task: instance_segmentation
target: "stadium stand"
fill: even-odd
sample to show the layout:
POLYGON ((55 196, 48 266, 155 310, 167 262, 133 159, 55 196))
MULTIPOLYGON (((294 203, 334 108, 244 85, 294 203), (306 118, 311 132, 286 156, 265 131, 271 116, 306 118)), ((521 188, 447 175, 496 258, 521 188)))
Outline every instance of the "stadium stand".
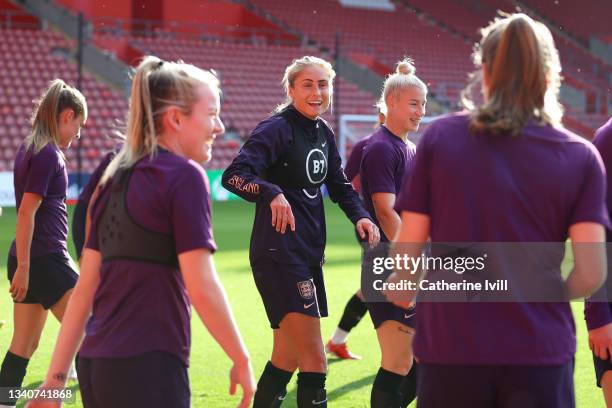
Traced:
MULTIPOLYGON (((385 5, 386 10, 373 9, 370 0, 349 1, 313 0, 306 2, 287 2, 283 0, 242 0, 238 2, 211 1, 211 6, 233 11, 218 22, 202 24, 187 24, 177 20, 163 21, 141 19, 129 21, 108 17, 93 17, 93 44, 131 65, 143 54, 153 53, 167 59, 179 59, 218 71, 223 87, 222 117, 229 132, 215 143, 215 157, 209 168, 224 168, 258 121, 264 118, 284 97, 280 81, 285 67, 292 59, 305 54, 320 55, 330 60, 337 47, 344 57, 382 77, 391 71, 395 62, 404 55, 412 56, 416 61, 418 75, 428 83, 430 95, 454 109, 472 66, 469 56, 473 42, 478 36, 476 27, 482 26, 494 16, 497 9, 513 10, 517 3, 506 0, 440 0, 433 4, 426 0, 398 0, 385 5), (244 24, 230 19, 240 15, 244 24)), ((60 76, 72 84, 76 82, 76 67, 65 57, 75 42, 51 30, 7 0, 0 0, 3 22, 0 31, 0 70, 4 72, 0 94, 0 171, 11 170, 14 151, 26 132, 33 99, 51 78, 60 76), (8 27, 7 22, 29 24, 28 28, 8 27)), ((587 137, 604 121, 608 111, 611 67, 580 44, 554 29, 561 55, 567 84, 571 87, 567 126, 587 137)), ((127 109, 125 97, 100 80, 86 73, 83 78, 83 91, 90 104, 90 119, 82 135, 83 171, 90 171, 103 151, 114 144, 108 136, 121 123, 127 109)), ((340 76, 336 82, 337 99, 333 111, 325 117, 335 126, 337 114, 375 114, 373 104, 377 96, 340 76)), ((565 23, 558 15, 558 9, 540 8, 540 0, 529 0, 528 6, 547 14, 550 21, 559 21, 562 29, 581 39, 588 33, 579 27, 588 26, 589 22, 565 23)), ((76 169, 75 148, 68 152, 71 171, 76 169)), ((597 4, 599 0, 587 0, 587 4, 597 4)), ((61 0, 65 7, 71 2, 61 0)))
MULTIPOLYGON (((0 70, 3 74, 0 80, 0 144, 2 148, 2 157, 0 157, 0 171, 11 170, 15 151, 29 130, 29 119, 36 99, 52 78, 59 77, 75 86, 77 79, 77 71, 74 64, 66 60, 61 54, 74 45, 54 31, 39 29, 0 28, 0 70)), ((89 119, 82 133, 83 172, 91 172, 97 164, 97 160, 103 152, 115 143, 109 137, 127 111, 127 102, 123 95, 86 73, 83 76, 83 93, 88 98, 89 112, 89 119)), ((76 149, 70 149, 66 152, 70 171, 76 171, 76 149)))
MULTIPOLYGON (((471 40, 476 40, 480 36, 475 28, 483 26, 496 15, 497 10, 514 11, 517 6, 508 0, 487 0, 483 1, 469 0, 459 2, 452 0, 440 0, 433 3, 426 0, 402 0, 404 4, 413 7, 417 10, 430 16, 441 24, 457 31, 471 40)), ((580 80, 587 80, 595 86, 600 86, 604 84, 606 79, 604 74, 605 70, 603 62, 583 48, 577 45, 569 38, 560 33, 573 34, 554 24, 550 24, 560 52, 565 73, 573 76, 580 80)), ((543 10, 549 10, 562 16, 580 27, 583 23, 575 23, 581 19, 571 18, 566 6, 542 7, 543 10), (559 13, 560 9, 565 11, 559 13)), ((600 13, 598 18, 595 14, 589 14, 589 21, 598 20, 597 27, 608 23, 607 19, 600 13)), ((543 5, 543 1, 533 0, 525 3, 536 8, 538 4, 543 5)), ((595 9, 594 4, 602 1, 588 0, 590 9, 595 9)))
POLYGON ((610 2, 607 0, 581 0, 579 5, 568 2, 553 2, 545 0, 530 0, 522 2, 524 3, 555 24, 559 30, 570 33, 580 39, 584 44, 588 46, 588 41, 591 36, 596 36, 609 34, 610 28, 610 21, 609 14, 604 11, 610 9, 610 2), (576 7, 579 7, 581 18, 576 18, 576 7))
MULTIPOLYGON (((400 0, 395 12, 375 11, 365 9, 345 8, 335 1, 316 0, 307 3, 293 2, 289 5, 280 0, 251 0, 258 8, 267 10, 269 14, 295 28, 324 47, 333 49, 336 29, 342 32, 341 49, 355 61, 382 75, 391 70, 392 64, 400 55, 412 55, 416 60, 419 73, 427 82, 433 95, 454 107, 458 102, 461 90, 465 87, 467 75, 474 68, 469 57, 471 44, 479 37, 476 27, 481 27, 493 18, 498 10, 513 11, 516 7, 515 3, 507 0, 465 1, 441 0, 434 3, 427 0, 400 0), (337 15, 348 16, 337 22, 337 15)), ((566 125, 586 137, 590 137, 595 129, 592 125, 601 119, 597 113, 607 112, 612 68, 586 49, 552 28, 560 53, 567 84, 584 93, 587 101, 584 110, 595 115, 584 114, 567 118, 566 125)))
MULTIPOLYGON (((342 7, 338 1, 313 0, 308 2, 286 2, 282 0, 251 0, 260 9, 264 9, 271 15, 299 31, 325 49, 335 50, 336 33, 340 32, 340 51, 347 55, 364 55, 373 57, 388 68, 385 73, 391 72, 396 61, 405 55, 415 58, 418 75, 428 83, 431 92, 438 98, 454 104, 458 93, 467 78, 466 74, 472 67, 469 57, 471 46, 465 39, 441 29, 406 7, 397 7, 395 11, 389 11, 342 7)), ((363 63, 363 59, 352 57, 358 63, 363 63)))
MULTIPOLYGON (((284 92, 280 82, 286 66, 290 61, 309 52, 299 47, 262 44, 258 45, 212 41, 203 42, 196 40, 150 39, 133 39, 132 44, 144 52, 151 52, 165 59, 181 59, 199 66, 213 68, 219 73, 222 81, 224 94, 223 109, 226 120, 242 131, 249 131, 284 99, 284 92)), ((361 90, 356 86, 340 78, 338 92, 341 99, 338 103, 344 113, 360 113, 369 114, 374 113, 374 96, 361 90)))
MULTIPOLYGON (((186 39, 134 38, 129 43, 145 53, 149 52, 166 59, 181 59, 202 67, 212 68, 219 73, 223 88, 222 118, 227 127, 235 128, 240 138, 246 138, 255 125, 266 117, 284 98, 281 81, 286 65, 293 59, 310 52, 296 46, 222 42, 217 40, 205 41, 186 39)), ((376 113, 373 106, 375 96, 340 78, 335 85, 339 96, 335 110, 344 113, 369 114, 376 113)), ((212 168, 224 168, 235 155, 238 144, 220 140, 216 142, 214 160, 208 167, 212 168)), ((334 125, 336 119, 335 114, 325 116, 334 125)))
MULTIPOLYGON (((603 9, 603 1, 587 0, 588 19, 584 20, 569 17, 572 15, 568 5, 556 5, 551 7, 551 3, 538 0, 524 2, 523 8, 532 7, 551 23, 557 15, 564 21, 573 22, 566 27, 550 24, 560 55, 566 84, 586 94, 588 99, 596 103, 588 103, 584 108, 589 114, 583 114, 578 117, 570 117, 567 125, 584 134, 586 129, 594 130, 593 124, 601 119, 596 112, 606 110, 612 72, 612 67, 576 42, 571 35, 578 36, 582 33, 589 33, 583 28, 593 21, 596 28, 592 33, 607 32, 601 27, 608 27, 609 23, 605 15, 594 11, 603 9), (586 128, 574 125, 578 122, 583 123, 586 128)), ((449 0, 440 0, 433 3, 426 0, 401 0, 404 4, 426 14, 441 24, 464 35, 472 41, 477 40, 479 35, 474 28, 483 26, 496 15, 497 9, 508 12, 516 10, 517 4, 508 0, 487 0, 483 1, 467 0, 460 2, 449 0)))

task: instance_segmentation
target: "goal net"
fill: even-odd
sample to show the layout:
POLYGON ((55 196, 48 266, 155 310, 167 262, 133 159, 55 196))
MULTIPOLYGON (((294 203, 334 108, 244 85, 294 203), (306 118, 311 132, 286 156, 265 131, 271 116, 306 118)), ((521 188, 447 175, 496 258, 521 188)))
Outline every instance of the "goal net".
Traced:
MULTIPOLYGON (((338 147, 342 160, 344 165, 353 147, 356 142, 374 132, 379 124, 377 115, 345 114, 340 116, 338 147)), ((424 117, 421 122, 418 132, 409 134, 409 139, 416 144, 427 127, 436 117, 424 117)))

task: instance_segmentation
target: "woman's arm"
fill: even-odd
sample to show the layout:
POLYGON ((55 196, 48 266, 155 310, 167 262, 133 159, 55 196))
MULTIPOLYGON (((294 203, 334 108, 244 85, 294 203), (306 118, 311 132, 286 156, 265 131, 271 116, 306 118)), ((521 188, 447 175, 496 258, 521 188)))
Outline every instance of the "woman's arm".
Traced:
POLYGON ((258 201, 270 205, 272 218, 270 223, 279 232, 284 234, 288 225, 292 231, 295 231, 295 221, 290 204, 286 199, 281 188, 277 185, 264 180, 260 175, 280 157, 291 141, 291 128, 284 120, 277 118, 269 118, 256 128, 241 149, 238 155, 227 168, 222 175, 222 185, 228 190, 248 201, 253 202, 258 201))
POLYGON ((341 159, 335 141, 333 134, 330 129, 327 139, 329 144, 328 171, 325 181, 330 197, 333 202, 337 203, 349 219, 355 226, 358 234, 361 239, 368 239, 368 244, 371 246, 377 245, 380 239, 380 234, 377 226, 373 223, 369 214, 365 209, 361 200, 351 184, 347 179, 341 165, 341 159))
POLYGON ((387 237, 391 239, 395 237, 401 226, 401 218, 394 208, 395 200, 395 194, 391 193, 381 193, 372 193, 372 201, 376 213, 376 217, 379 223, 381 228, 387 237))
MULTIPOLYGON (((413 212, 403 211, 401 217, 401 227, 393 240, 393 245, 390 250, 389 257, 394 257, 399 254, 402 257, 417 258, 421 256, 422 251, 429 237, 430 231, 430 217, 425 214, 413 212)), ((416 298, 416 291, 385 291, 385 295, 390 301, 396 305, 407 309, 413 305, 416 298)), ((395 283, 405 280, 412 282, 417 286, 422 277, 422 270, 416 270, 412 271, 406 270, 396 271, 389 276, 386 282, 395 283)))
POLYGON ((342 167, 342 163, 335 140, 333 133, 328 129, 327 141, 329 145, 328 166, 328 172, 325 181, 331 200, 339 205, 340 207, 353 224, 357 224, 360 219, 370 219, 370 216, 365 209, 361 200, 349 181, 346 176, 342 167))
POLYGON ((218 278, 211 252, 206 249, 196 249, 179 254, 179 261, 182 275, 192 303, 202 321, 210 333, 234 364, 230 374, 230 394, 234 394, 236 385, 240 385, 243 389, 243 396, 240 407, 248 407, 252 400, 256 387, 251 365, 249 354, 243 341, 233 315, 224 289, 218 278))
POLYGON ((273 117, 261 123, 253 132, 242 147, 239 153, 223 173, 222 178, 222 186, 249 202, 262 201, 268 204, 277 196, 283 192, 280 187, 265 180, 261 176, 265 170, 279 158, 290 143, 292 130, 289 124, 283 119, 273 117))
POLYGON ((20 302, 25 298, 28 289, 29 279, 30 255, 32 241, 35 224, 35 215, 42 202, 42 195, 27 192, 23 194, 17 216, 16 229, 16 243, 17 269, 11 282, 10 292, 15 301, 20 302))
POLYGON ((566 286, 568 298, 571 299, 586 297, 595 292, 605 281, 607 273, 606 271, 607 265, 605 247, 605 231, 604 226, 598 223, 590 222, 580 222, 570 226, 569 231, 569 235, 572 245, 574 260, 574 266, 566 282, 566 286))

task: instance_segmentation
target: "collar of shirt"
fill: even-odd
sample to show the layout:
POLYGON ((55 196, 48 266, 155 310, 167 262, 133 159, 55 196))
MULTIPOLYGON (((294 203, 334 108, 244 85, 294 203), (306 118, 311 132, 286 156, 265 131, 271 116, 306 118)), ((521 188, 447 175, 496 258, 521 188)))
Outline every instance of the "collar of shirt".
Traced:
POLYGON ((314 130, 319 128, 320 124, 318 119, 313 120, 305 116, 301 113, 292 105, 285 108, 290 115, 291 119, 295 121, 297 124, 308 132, 312 134, 314 130))
POLYGON ((404 146, 408 143, 405 142, 399 137, 390 131, 386 126, 382 125, 381 126, 382 130, 383 128, 383 133, 386 137, 390 139, 392 143, 396 143, 404 146))

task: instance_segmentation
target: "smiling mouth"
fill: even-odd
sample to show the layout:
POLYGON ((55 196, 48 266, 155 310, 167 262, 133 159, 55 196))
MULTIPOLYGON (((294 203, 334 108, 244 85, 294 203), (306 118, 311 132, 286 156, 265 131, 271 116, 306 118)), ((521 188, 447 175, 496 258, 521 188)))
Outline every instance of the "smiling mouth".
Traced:
POLYGON ((322 101, 318 101, 316 102, 308 102, 308 105, 312 107, 321 107, 322 105, 322 101))

